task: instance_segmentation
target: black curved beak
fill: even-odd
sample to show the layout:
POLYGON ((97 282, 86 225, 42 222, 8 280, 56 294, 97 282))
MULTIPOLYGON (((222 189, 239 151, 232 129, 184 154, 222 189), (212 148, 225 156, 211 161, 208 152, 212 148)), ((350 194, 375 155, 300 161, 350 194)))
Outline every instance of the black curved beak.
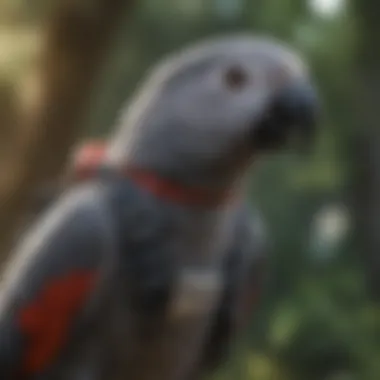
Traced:
POLYGON ((291 85, 285 88, 274 98, 266 112, 258 128, 254 132, 254 144, 259 148, 279 148, 285 144, 289 139, 294 138, 298 141, 299 147, 301 151, 308 151, 313 144, 319 117, 320 109, 317 92, 312 84, 308 82, 302 81, 291 85))

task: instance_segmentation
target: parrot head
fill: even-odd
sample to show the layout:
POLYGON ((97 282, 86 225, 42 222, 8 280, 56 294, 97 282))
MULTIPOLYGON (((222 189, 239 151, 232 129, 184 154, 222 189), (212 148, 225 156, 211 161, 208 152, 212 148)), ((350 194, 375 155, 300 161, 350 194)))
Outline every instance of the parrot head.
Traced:
POLYGON ((118 165, 126 162, 143 169, 153 171, 163 176, 194 185, 223 186, 235 181, 254 158, 261 154, 284 147, 289 139, 300 137, 305 144, 313 137, 318 111, 318 98, 306 65, 299 55, 290 48, 275 40, 244 35, 215 38, 198 44, 169 57, 152 70, 139 92, 122 115, 119 129, 111 142, 107 157, 110 162, 118 165))

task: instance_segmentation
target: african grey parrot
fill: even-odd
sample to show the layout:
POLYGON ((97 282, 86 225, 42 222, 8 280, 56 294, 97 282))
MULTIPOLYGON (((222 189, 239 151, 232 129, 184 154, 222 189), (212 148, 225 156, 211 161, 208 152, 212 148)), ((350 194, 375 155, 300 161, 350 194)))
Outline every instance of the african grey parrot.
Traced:
POLYGON ((5 272, 0 303, 0 378, 30 380, 195 380, 220 364, 237 331, 245 325, 257 300, 265 272, 259 229, 251 217, 243 194, 250 162, 266 152, 282 147, 291 135, 310 136, 313 132, 317 107, 317 98, 306 68, 301 59, 289 48, 271 39, 242 35, 212 38, 171 56, 152 71, 135 99, 123 114, 106 154, 106 164, 95 177, 66 191, 30 230, 18 247, 5 272))

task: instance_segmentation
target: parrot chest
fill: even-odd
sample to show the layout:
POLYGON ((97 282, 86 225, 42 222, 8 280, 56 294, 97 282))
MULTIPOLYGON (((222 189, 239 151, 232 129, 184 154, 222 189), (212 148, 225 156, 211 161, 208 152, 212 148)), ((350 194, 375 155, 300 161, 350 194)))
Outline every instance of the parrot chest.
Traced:
POLYGON ((152 239, 142 240, 140 248, 135 251, 140 253, 133 258, 130 254, 126 272, 130 273, 128 279, 120 277, 121 284, 110 315, 110 323, 106 323, 114 329, 110 332, 111 344, 114 350, 113 361, 116 357, 117 363, 111 366, 115 372, 115 380, 126 376, 143 380, 179 380, 185 378, 196 365, 202 352, 202 344, 218 307, 224 284, 222 265, 226 234, 219 241, 214 235, 215 231, 199 227, 182 232, 177 230, 171 239, 163 241, 152 239), (155 249, 147 249, 147 240, 155 249))
POLYGON ((113 367, 118 370, 115 379, 123 379, 126 375, 141 380, 172 380, 183 379, 196 364, 201 352, 201 346, 219 299, 221 288, 221 282, 220 273, 214 271, 200 270, 184 268, 178 278, 178 282, 170 290, 171 295, 162 310, 150 313, 140 312, 132 309, 127 311, 123 310, 113 320, 116 330, 114 335, 121 344, 116 350, 113 360, 118 357, 118 363, 113 367), (116 327, 124 325, 121 329, 116 327), (118 318, 122 319, 117 322, 118 318))
POLYGON ((209 333, 209 327, 217 312, 224 286, 223 262, 232 238, 232 226, 229 218, 224 215, 189 213, 185 210, 169 210, 158 207, 147 207, 148 212, 139 212, 131 228, 129 216, 125 221, 120 216, 119 225, 128 225, 127 229, 119 231, 120 242, 116 257, 116 264, 108 285, 106 305, 99 318, 99 328, 91 336, 83 349, 87 355, 80 355, 82 364, 75 367, 85 368, 86 373, 97 373, 91 380, 123 380, 127 378, 142 380, 186 380, 200 361, 205 341, 209 333))
POLYGON ((111 335, 111 343, 116 352, 111 362, 115 360, 119 362, 112 366, 118 371, 114 379, 123 379, 126 375, 141 380, 172 380, 183 379, 191 368, 195 366, 199 357, 203 340, 218 304, 222 289, 223 281, 221 273, 218 269, 203 267, 195 267, 185 266, 177 269, 175 277, 147 290, 145 294, 141 294, 142 308, 141 304, 134 308, 124 308, 121 303, 115 304, 114 312, 110 326, 114 326, 114 331, 111 335), (113 344, 118 341, 117 347, 113 344))

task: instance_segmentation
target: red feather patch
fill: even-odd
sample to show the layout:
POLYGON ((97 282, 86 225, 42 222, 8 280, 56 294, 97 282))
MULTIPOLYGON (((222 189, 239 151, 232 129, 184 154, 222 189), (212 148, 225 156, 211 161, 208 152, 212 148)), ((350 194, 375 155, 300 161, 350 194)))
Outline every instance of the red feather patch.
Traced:
POLYGON ((29 373, 37 373, 43 370, 50 365, 66 341, 72 321, 82 306, 87 296, 92 289, 96 278, 96 272, 87 272, 79 273, 75 272, 51 281, 41 291, 37 299, 25 307, 20 312, 18 321, 22 331, 28 339, 28 345, 23 360, 22 371, 29 373))

